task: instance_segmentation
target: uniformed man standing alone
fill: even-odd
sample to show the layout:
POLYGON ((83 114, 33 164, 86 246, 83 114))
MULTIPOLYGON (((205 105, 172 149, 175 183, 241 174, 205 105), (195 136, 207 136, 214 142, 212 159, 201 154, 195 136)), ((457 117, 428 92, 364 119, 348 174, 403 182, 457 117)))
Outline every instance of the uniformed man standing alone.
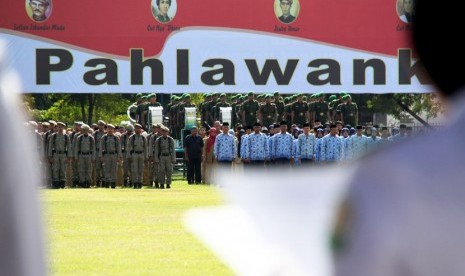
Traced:
POLYGON ((141 135, 142 131, 142 125, 136 123, 134 127, 135 129, 135 134, 131 135, 128 140, 126 148, 127 152, 127 158, 131 160, 132 163, 131 170, 132 181, 134 189, 141 189, 142 187, 143 180, 144 164, 147 158, 147 152, 148 144, 145 137, 141 135))
POLYGON ((98 152, 99 158, 102 163, 103 167, 103 187, 109 189, 110 185, 113 190, 116 186, 116 182, 118 162, 122 162, 121 144, 119 138, 114 135, 114 125, 108 123, 107 128, 107 132, 100 140, 100 151, 98 152))
POLYGON ((159 174, 158 179, 160 183, 160 188, 164 190, 164 185, 166 181, 166 188, 169 189, 171 184, 171 180, 173 168, 173 166, 176 162, 175 143, 173 138, 168 135, 170 130, 166 127, 162 127, 161 132, 162 136, 156 139, 155 144, 155 148, 154 161, 155 165, 159 167, 159 174))
POLYGON ((95 147, 95 141, 93 137, 89 135, 89 131, 90 127, 88 125, 84 125, 81 127, 82 133, 76 140, 74 156, 78 165, 78 169, 80 186, 84 188, 90 188, 90 185, 92 177, 92 168, 95 161, 96 152, 95 147))
POLYGON ((64 132, 65 123, 59 122, 57 124, 57 132, 52 134, 49 138, 48 147, 48 158, 52 168, 52 188, 55 189, 64 188, 65 186, 67 165, 69 161, 68 153, 70 153, 70 149, 71 143, 69 138, 64 132))

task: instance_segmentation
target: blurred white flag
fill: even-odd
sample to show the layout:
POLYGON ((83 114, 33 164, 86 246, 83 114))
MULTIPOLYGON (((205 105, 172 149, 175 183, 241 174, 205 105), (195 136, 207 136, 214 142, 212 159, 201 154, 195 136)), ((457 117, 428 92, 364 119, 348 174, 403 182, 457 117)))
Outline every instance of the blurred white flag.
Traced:
POLYGON ((4 131, 0 138, 0 226, 0 275, 14 276, 19 275, 42 275, 46 273, 44 260, 43 243, 43 232, 41 226, 38 196, 38 189, 41 180, 37 153, 32 138, 28 136, 28 132, 23 123, 27 121, 20 109, 19 93, 21 90, 19 77, 15 72, 9 71, 4 66, 7 56, 5 52, 6 46, 4 41, 0 40, 0 128, 4 131))
POLYGON ((333 274, 330 242, 336 215, 348 186, 348 181, 353 169, 343 166, 329 166, 327 167, 314 167, 308 170, 281 171, 277 168, 273 172, 261 173, 232 174, 220 172, 217 183, 224 187, 222 190, 231 204, 221 207, 191 210, 186 216, 186 222, 189 228, 228 265, 239 275, 303 275, 328 276, 333 274))

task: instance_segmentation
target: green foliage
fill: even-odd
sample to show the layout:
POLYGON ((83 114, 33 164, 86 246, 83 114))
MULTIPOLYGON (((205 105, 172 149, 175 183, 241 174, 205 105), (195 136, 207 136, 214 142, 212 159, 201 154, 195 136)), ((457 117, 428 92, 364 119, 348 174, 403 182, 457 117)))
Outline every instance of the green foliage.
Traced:
POLYGON ((118 124, 122 121, 128 120, 126 113, 127 108, 131 103, 128 97, 118 94, 39 94, 35 95, 25 95, 24 102, 29 107, 30 113, 32 118, 39 121, 54 120, 62 121, 70 125, 75 121, 94 122, 100 119, 113 123, 118 124), (88 117, 92 114, 91 118, 88 117))
POLYGON ((194 237, 185 228, 182 219, 183 215, 187 210, 200 206, 213 206, 221 203, 220 196, 214 188, 204 185, 187 185, 185 181, 174 182, 171 190, 93 189, 86 190, 80 189, 44 190, 42 196, 45 207, 44 217, 48 235, 50 271, 52 275, 224 275, 233 275, 226 267, 194 237))

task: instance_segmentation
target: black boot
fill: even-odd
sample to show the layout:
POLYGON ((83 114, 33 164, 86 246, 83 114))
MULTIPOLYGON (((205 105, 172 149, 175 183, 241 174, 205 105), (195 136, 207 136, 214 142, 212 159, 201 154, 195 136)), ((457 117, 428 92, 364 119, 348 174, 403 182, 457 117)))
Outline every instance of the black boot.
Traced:
POLYGON ((59 181, 53 181, 52 184, 52 189, 59 189, 60 186, 59 181))
POLYGON ((60 188, 63 189, 65 188, 65 181, 60 181, 60 188))
POLYGON ((124 179, 123 187, 124 185, 124 187, 128 187, 128 180, 126 179, 124 179))
POLYGON ((136 181, 134 184, 133 182, 133 187, 134 189, 138 189, 138 184, 136 181))
POLYGON ((116 187, 116 182, 110 182, 111 189, 115 189, 116 187))
POLYGON ((156 189, 160 188, 159 182, 156 181, 155 183, 155 187, 156 189))
POLYGON ((85 181, 85 188, 88 189, 90 188, 90 181, 85 181))
POLYGON ((160 183, 160 189, 165 189, 165 187, 163 183, 160 183))
POLYGON ((138 189, 142 189, 143 184, 141 181, 138 185, 138 189))
POLYGON ((166 188, 169 189, 171 188, 169 183, 168 185, 167 183, 166 188))
POLYGON ((73 182, 73 188, 77 188, 79 185, 79 181, 75 180, 73 182))

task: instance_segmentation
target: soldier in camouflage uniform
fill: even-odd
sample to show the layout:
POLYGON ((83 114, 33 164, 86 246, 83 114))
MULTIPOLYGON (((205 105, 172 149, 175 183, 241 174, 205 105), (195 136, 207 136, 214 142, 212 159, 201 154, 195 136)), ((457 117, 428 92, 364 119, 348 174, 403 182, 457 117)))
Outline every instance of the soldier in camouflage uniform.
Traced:
POLYGON ((65 187, 66 176, 67 166, 69 163, 69 155, 71 147, 71 142, 69 137, 64 133, 65 124, 61 122, 57 122, 57 131, 49 136, 48 149, 48 158, 52 168, 52 188, 57 189, 65 187))
POLYGON ((278 116, 277 108, 275 104, 271 102, 272 96, 270 95, 266 95, 265 98, 266 99, 265 104, 260 105, 259 115, 260 121, 262 126, 268 127, 269 126, 277 121, 277 114, 278 116))
POLYGON ((254 100, 254 97, 253 92, 249 92, 248 95, 248 99, 242 105, 241 112, 242 110, 242 120, 246 125, 250 125, 250 126, 254 125, 257 121, 257 114, 259 110, 260 107, 258 102, 254 100))
POLYGON ((207 108, 211 100, 211 96, 209 93, 205 93, 203 96, 204 100, 199 106, 199 110, 201 115, 201 125, 204 125, 206 122, 208 125, 208 112, 207 108))
POLYGON ((162 136, 157 138, 154 143, 155 145, 154 157, 154 161, 159 167, 159 174, 158 178, 160 182, 160 188, 164 190, 164 185, 166 181, 166 188, 169 189, 171 184, 172 174, 173 170, 173 166, 176 162, 175 143, 173 138, 168 135, 170 130, 166 127, 162 127, 161 130, 162 136))
POLYGON ((178 113, 178 124, 181 128, 179 129, 184 129, 185 127, 185 108, 188 107, 196 107, 196 105, 195 104, 191 102, 191 96, 187 93, 183 95, 184 102, 179 106, 178 113))
POLYGON ((283 120, 284 109, 285 105, 282 99, 279 94, 279 92, 275 92, 274 95, 274 104, 276 105, 277 109, 277 114, 278 118, 277 118, 276 122, 279 122, 283 120))
POLYGON ((215 120, 220 120, 220 108, 223 107, 228 107, 232 106, 226 101, 226 94, 224 93, 223 92, 220 96, 220 102, 216 104, 215 109, 215 120))
POLYGON ((107 132, 100 140, 99 150, 98 154, 99 160, 103 166, 103 187, 115 189, 116 185, 118 162, 122 161, 121 143, 119 138, 114 135, 115 126, 111 124, 107 124, 107 132))
POLYGON ((44 122, 43 126, 44 124, 47 128, 43 134, 43 143, 44 141, 43 150, 44 148, 45 171, 47 182, 47 187, 52 187, 52 180, 53 182, 52 173, 52 168, 50 164, 50 162, 48 162, 48 154, 49 138, 56 130, 56 122, 52 120, 48 121, 50 122, 44 122))
POLYGON ((89 135, 89 131, 90 127, 86 125, 81 126, 82 134, 77 137, 73 156, 76 160, 78 165, 79 181, 81 187, 86 188, 90 188, 92 177, 92 168, 95 161, 96 152, 95 145, 95 141, 93 137, 89 135))
POLYGON ((132 181, 134 189, 140 189, 142 188, 144 168, 145 163, 147 159, 147 152, 148 144, 146 138, 142 135, 142 125, 138 124, 135 124, 135 133, 129 137, 126 148, 126 157, 130 159, 132 163, 131 167, 131 171, 132 181))
POLYGON ((308 107, 307 103, 303 101, 303 95, 298 93, 297 97, 297 101, 292 104, 291 109, 292 113, 291 114, 291 124, 294 124, 302 126, 308 121, 308 107))
POLYGON ((142 127, 147 130, 151 127, 148 125, 149 119, 148 117, 149 113, 149 107, 161 107, 161 104, 158 102, 157 101, 156 95, 157 94, 153 93, 148 96, 149 101, 150 102, 146 103, 144 110, 144 120, 146 125, 142 127))
POLYGON ((339 105, 337 109, 338 112, 340 113, 341 119, 344 123, 346 125, 356 126, 358 123, 358 108, 356 103, 353 103, 350 95, 345 95, 342 99, 346 102, 344 103, 339 105))
POLYGON ((181 104, 180 99, 181 101, 180 97, 176 96, 175 96, 173 105, 170 108, 169 115, 170 113, 170 124, 176 136, 174 137, 177 138, 178 136, 179 130, 180 130, 178 122, 178 118, 177 116, 179 105, 181 104))
POLYGON ((330 121, 333 122, 338 121, 334 119, 336 118, 335 117, 338 104, 337 96, 335 95, 331 95, 329 98, 328 102, 328 106, 330 115, 330 121))
POLYGON ((323 93, 319 93, 314 96, 318 100, 311 105, 312 120, 311 122, 313 125, 315 121, 318 120, 323 123, 329 122, 330 117, 328 104, 325 101, 325 97, 323 93))
POLYGON ((211 95, 211 99, 208 105, 205 107, 207 111, 207 117, 208 125, 211 126, 213 125, 216 120, 215 121, 214 115, 215 115, 212 111, 216 105, 218 101, 218 94, 216 93, 212 93, 211 95))

